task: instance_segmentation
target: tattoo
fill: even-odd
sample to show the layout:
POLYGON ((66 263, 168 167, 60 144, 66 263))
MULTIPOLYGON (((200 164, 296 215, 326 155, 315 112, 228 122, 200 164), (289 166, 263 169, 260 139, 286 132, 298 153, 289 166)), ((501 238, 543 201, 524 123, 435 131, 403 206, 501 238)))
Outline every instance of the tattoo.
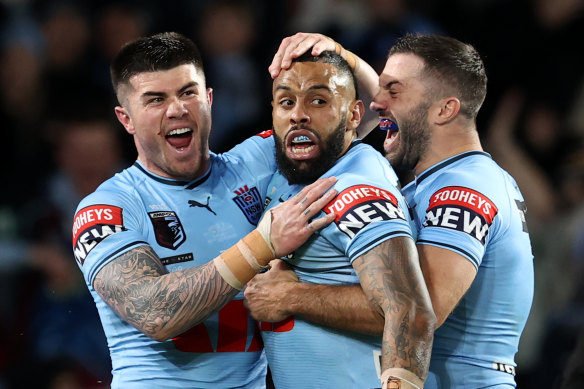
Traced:
POLYGON ((384 369, 390 367, 400 367, 408 369, 419 377, 425 379, 428 370, 435 322, 435 318, 429 295, 426 288, 419 263, 415 245, 410 238, 401 237, 391 239, 382 243, 355 260, 353 264, 365 292, 374 306, 386 317, 383 339, 382 361, 384 369))
POLYGON ((123 254, 106 265, 98 274, 94 283, 94 288, 108 305, 123 319, 147 335, 157 340, 169 339, 183 332, 207 318, 214 311, 220 308, 232 299, 239 292, 223 280, 212 262, 199 266, 172 273, 168 273, 159 258, 149 246, 141 246, 123 254))

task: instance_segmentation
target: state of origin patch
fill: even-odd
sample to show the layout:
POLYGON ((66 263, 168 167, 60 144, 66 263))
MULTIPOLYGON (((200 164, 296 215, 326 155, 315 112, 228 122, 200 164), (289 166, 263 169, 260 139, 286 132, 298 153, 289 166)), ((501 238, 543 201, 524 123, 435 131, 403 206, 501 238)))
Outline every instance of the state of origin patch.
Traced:
POLYGON ((426 221, 423 223, 424 227, 441 227, 460 231, 468 234, 477 239, 484 245, 491 225, 498 212, 497 208, 491 200, 479 192, 463 187, 452 186, 443 188, 434 193, 431 197, 426 213, 426 221))
POLYGON ((337 194, 337 196, 324 207, 323 211, 328 214, 335 213, 335 223, 340 230, 352 239, 362 229, 373 222, 384 221, 396 219, 400 219, 405 220, 405 216, 398 204, 397 198, 389 191, 376 187, 368 185, 356 185, 348 188, 337 194))

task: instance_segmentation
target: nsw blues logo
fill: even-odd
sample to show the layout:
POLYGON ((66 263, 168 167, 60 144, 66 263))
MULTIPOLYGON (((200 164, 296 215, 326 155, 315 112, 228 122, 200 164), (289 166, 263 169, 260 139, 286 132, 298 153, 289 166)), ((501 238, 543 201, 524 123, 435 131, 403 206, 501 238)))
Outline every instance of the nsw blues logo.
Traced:
POLYGON ((170 249, 177 249, 186 239, 186 235, 183 227, 176 213, 172 211, 159 211, 148 213, 153 225, 155 235, 157 243, 162 247, 170 249))
POLYGON ((257 187, 253 187, 250 189, 246 184, 245 186, 234 191, 237 196, 232 199, 240 209, 246 217, 249 222, 253 225, 257 225, 262 213, 263 208, 262 204, 262 200, 257 187))

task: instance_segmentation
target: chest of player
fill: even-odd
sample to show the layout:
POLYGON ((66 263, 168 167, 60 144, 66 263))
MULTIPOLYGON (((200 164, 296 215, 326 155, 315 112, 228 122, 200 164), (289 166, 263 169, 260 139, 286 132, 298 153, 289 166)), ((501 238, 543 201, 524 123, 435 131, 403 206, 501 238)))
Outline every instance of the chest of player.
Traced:
POLYGON ((169 271, 176 271, 192 266, 198 266, 207 262, 235 243, 254 228, 258 221, 263 207, 263 199, 257 187, 244 185, 236 188, 223 187, 184 189, 164 192, 164 196, 157 196, 152 191, 142 198, 144 206, 143 223, 144 232, 148 242, 158 254, 169 271))

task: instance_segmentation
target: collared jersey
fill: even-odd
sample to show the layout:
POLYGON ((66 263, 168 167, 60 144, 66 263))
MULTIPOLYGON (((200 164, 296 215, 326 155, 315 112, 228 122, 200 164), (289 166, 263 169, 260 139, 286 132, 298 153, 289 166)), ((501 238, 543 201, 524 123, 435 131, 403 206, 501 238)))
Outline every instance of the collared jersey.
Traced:
POLYGON ((173 339, 161 342, 153 340, 120 318, 101 298, 93 288, 95 277, 103 267, 124 253, 140 246, 149 246, 157 253, 169 273, 207 263, 255 228, 263 209, 267 187, 276 168, 272 132, 264 132, 247 140, 226 153, 218 155, 211 153, 209 170, 202 177, 190 182, 167 179, 150 173, 138 162, 107 181, 79 204, 74 221, 73 232, 74 254, 98 309, 108 342, 113 366, 112 388, 265 388, 266 362, 256 322, 249 315, 243 304, 242 293, 202 323, 173 339))
POLYGON ((476 276, 469 289, 441 327, 436 330, 433 345, 430 372, 425 388, 458 388, 515 387, 514 375, 515 367, 514 357, 518 349, 519 338, 527 320, 532 302, 534 285, 533 258, 525 217, 526 211, 524 200, 513 178, 493 161, 489 154, 481 151, 471 151, 450 158, 426 170, 403 189, 409 206, 415 210, 415 221, 418 232, 417 244, 435 246, 458 253, 477 268, 476 276))
MULTIPOLYGON (((398 178, 384 157, 368 145, 356 140, 349 149, 324 176, 335 176, 338 180, 334 186, 339 193, 322 211, 336 214, 335 221, 320 231, 316 232, 309 240, 286 259, 302 282, 335 285, 352 285, 360 283, 351 262, 385 240, 400 236, 411 237, 410 218, 406 203, 397 188, 398 178)), ((381 338, 336 330, 305 321, 297 317, 291 317, 279 323, 260 323, 267 357, 275 387, 279 389, 298 388, 379 388, 379 360, 381 345, 381 338)), ((303 186, 289 184, 284 176, 276 172, 269 188, 270 208, 298 193, 303 186)))

